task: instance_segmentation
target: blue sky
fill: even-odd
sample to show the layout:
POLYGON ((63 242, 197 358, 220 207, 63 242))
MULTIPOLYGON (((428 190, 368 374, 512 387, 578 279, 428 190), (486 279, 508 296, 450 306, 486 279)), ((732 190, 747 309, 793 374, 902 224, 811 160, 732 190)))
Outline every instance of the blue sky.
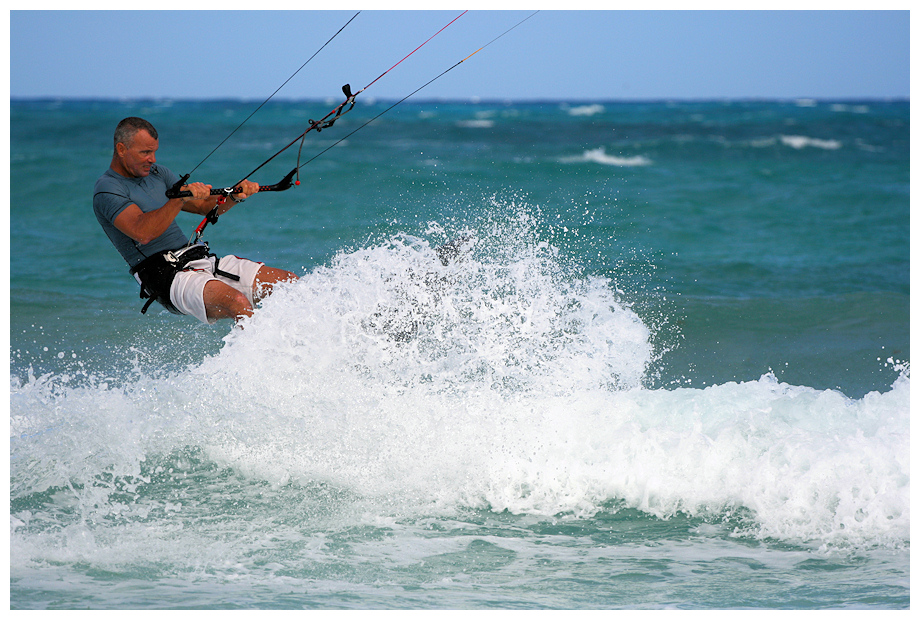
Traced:
MULTIPOLYGON (((910 21, 908 12, 768 11, 565 11, 545 9, 421 91, 416 98, 502 99, 823 98, 829 99, 910 97, 910 21)), ((10 15, 10 96, 19 97, 140 98, 236 98, 262 100, 273 92, 357 11, 12 11, 10 15)), ((340 96, 340 86, 348 81, 355 90, 365 86, 463 11, 365 10, 275 96, 286 99, 340 96)), ((473 10, 463 16, 370 88, 364 97, 401 98, 526 18, 530 10, 473 10)))

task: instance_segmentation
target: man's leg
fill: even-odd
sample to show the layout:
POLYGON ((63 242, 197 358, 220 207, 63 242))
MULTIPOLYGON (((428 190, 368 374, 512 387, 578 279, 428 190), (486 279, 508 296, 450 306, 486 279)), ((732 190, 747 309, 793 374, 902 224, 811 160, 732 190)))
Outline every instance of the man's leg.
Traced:
POLYGON ((225 256, 221 265, 227 264, 233 270, 241 265, 250 265, 254 268, 259 267, 254 276, 244 276, 244 282, 252 278, 252 304, 244 292, 246 287, 240 287, 240 283, 233 283, 220 279, 212 278, 205 284, 202 294, 205 310, 209 322, 229 318, 236 320, 253 314, 253 304, 270 295, 276 283, 297 280, 297 276, 290 272, 234 257, 229 261, 225 256))
POLYGON ((253 314, 253 308, 246 296, 238 290, 216 279, 212 279, 206 283, 203 292, 203 297, 207 318, 212 321, 228 318, 236 320, 253 314))
POLYGON ((257 302, 271 294, 273 290, 274 285, 281 282, 292 282, 297 280, 298 278, 295 274, 285 270, 270 267, 263 264, 259 269, 253 283, 253 298, 257 302))

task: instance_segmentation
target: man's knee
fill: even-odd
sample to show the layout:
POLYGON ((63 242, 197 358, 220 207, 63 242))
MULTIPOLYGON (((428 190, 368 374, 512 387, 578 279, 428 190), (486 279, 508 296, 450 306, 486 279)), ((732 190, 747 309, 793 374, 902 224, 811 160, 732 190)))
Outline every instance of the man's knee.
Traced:
POLYGON ((254 299, 259 300, 271 294, 275 285, 284 282, 291 282, 299 279, 294 273, 284 270, 263 265, 259 270, 253 283, 254 295, 254 299))
POLYGON ((268 283, 269 284, 288 281, 293 281, 298 279, 294 273, 281 269, 276 268, 266 265, 262 265, 258 271, 256 277, 256 281, 264 284, 268 283))
POLYGON ((235 288, 216 280, 210 280, 204 288, 204 302, 208 318, 214 320, 228 318, 237 319, 244 316, 251 316, 253 311, 252 305, 244 294, 235 288))

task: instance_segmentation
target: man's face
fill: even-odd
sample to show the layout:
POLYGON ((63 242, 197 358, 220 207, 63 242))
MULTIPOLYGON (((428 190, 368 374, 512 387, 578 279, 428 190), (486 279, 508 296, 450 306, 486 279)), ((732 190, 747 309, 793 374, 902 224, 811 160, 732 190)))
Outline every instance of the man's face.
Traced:
POLYGON ((158 147, 158 140, 153 138, 146 130, 138 130, 128 144, 119 143, 117 148, 125 173, 131 177, 146 177, 150 172, 151 165, 156 162, 155 154, 158 147))

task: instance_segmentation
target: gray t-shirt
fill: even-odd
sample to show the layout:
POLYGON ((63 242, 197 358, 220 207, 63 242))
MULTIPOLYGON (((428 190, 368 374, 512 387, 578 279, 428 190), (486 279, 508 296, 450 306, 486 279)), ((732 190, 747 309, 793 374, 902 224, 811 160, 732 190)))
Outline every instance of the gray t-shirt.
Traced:
POLYGON ((147 177, 131 178, 122 176, 110 168, 97 180, 94 190, 93 205, 95 214, 104 231, 110 240, 131 268, 146 258, 162 251, 181 248, 189 242, 174 220, 163 234, 147 244, 139 244, 116 228, 114 222, 120 213, 131 204, 135 204, 145 213, 162 207, 168 200, 165 195, 166 190, 178 181, 178 176, 163 166, 153 165, 147 177))

